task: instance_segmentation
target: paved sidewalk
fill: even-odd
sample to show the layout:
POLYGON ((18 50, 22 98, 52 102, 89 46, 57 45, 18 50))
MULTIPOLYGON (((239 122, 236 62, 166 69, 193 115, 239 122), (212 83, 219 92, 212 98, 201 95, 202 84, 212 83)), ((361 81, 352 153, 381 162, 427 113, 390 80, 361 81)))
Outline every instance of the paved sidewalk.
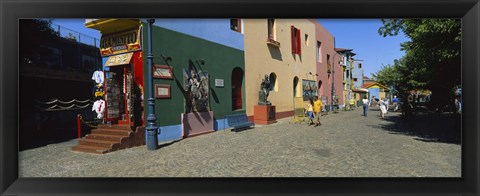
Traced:
POLYGON ((280 119, 278 123, 266 126, 257 125, 256 128, 239 132, 221 131, 166 144, 154 151, 147 151, 146 146, 142 146, 100 155, 73 152, 69 149, 77 144, 76 140, 23 151, 19 153, 19 177, 461 177, 461 146, 455 130, 448 117, 440 114, 420 115, 408 123, 404 122, 398 113, 388 113, 385 119, 379 118, 378 109, 372 108, 368 117, 362 116, 362 108, 328 115, 322 117, 322 126, 314 127, 303 124, 289 124, 290 118, 280 119))

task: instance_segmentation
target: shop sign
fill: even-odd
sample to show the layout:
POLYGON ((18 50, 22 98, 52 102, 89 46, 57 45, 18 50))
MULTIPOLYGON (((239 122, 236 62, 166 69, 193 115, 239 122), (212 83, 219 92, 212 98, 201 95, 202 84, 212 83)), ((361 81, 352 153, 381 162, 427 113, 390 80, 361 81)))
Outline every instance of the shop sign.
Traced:
POLYGON ((121 54, 113 56, 108 57, 107 62, 106 60, 105 66, 115 66, 129 64, 131 59, 133 55, 133 53, 127 53, 125 54, 121 54))
POLYGON ((141 50, 141 27, 130 30, 119 33, 106 35, 102 35, 101 39, 100 48, 102 56, 108 56, 117 54, 122 53, 136 51, 141 50))
POLYGON ((224 87, 224 79, 215 79, 215 86, 218 87, 224 87))
POLYGON ((162 65, 154 65, 153 70, 153 76, 154 78, 169 79, 173 79, 173 68, 172 66, 162 65))

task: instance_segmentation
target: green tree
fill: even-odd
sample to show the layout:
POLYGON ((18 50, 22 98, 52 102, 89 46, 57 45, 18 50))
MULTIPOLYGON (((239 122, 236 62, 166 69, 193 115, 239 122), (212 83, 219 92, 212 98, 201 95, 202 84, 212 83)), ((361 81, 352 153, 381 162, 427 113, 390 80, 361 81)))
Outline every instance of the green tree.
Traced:
POLYGON ((460 84, 461 70, 461 23, 460 19, 382 19, 383 26, 379 28, 378 33, 384 37, 398 35, 401 31, 411 40, 401 44, 402 50, 406 50, 406 55, 399 61, 401 66, 397 66, 398 72, 402 78, 399 84, 403 89, 409 89, 422 88, 432 90, 432 101, 437 105, 446 105, 450 100, 449 93, 456 85, 460 84))

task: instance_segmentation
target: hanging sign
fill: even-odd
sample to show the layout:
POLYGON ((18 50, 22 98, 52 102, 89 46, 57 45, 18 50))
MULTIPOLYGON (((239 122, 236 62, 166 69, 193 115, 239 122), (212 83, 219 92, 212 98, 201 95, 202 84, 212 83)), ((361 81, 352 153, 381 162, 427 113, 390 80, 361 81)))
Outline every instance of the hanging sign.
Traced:
POLYGON ((140 27, 119 33, 112 34, 106 35, 102 35, 101 39, 100 48, 102 56, 108 56, 128 52, 137 51, 142 49, 141 44, 141 25, 140 27))
POLYGON ((133 55, 133 53, 127 53, 125 54, 121 54, 108 57, 107 62, 106 60, 105 66, 113 66, 129 64, 131 59, 133 55))
POLYGON ((154 65, 153 69, 153 73, 152 73, 154 78, 171 79, 173 79, 173 68, 172 66, 162 65, 154 65))

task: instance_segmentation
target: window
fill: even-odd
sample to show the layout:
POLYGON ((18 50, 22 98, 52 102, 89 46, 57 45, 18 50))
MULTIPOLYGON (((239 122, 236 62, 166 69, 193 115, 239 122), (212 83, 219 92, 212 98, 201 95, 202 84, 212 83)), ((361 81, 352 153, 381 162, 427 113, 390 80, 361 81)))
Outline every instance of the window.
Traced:
POLYGON ((269 76, 270 86, 269 90, 272 91, 278 92, 277 77, 275 73, 273 71, 269 76))
POLYGON ((357 78, 353 78, 353 81, 356 82, 359 80, 357 78))
POLYGON ((275 19, 268 19, 268 39, 275 40, 276 36, 275 38, 275 19))
POLYGON ((322 63, 322 59, 321 46, 321 42, 319 41, 317 41, 317 47, 316 45, 317 53, 317 62, 322 63))
POLYGON ((37 51, 36 52, 38 56, 38 61, 35 61, 39 68, 40 67, 54 69, 61 69, 62 67, 62 50, 58 48, 53 47, 44 45, 41 45, 39 50, 37 51))
POLYGON ((331 55, 327 54, 327 72, 330 73, 331 73, 331 69, 332 69, 330 61, 330 56, 331 55))
POLYGON ((299 93, 300 88, 299 90, 298 86, 299 88, 299 78, 296 76, 295 75, 293 82, 293 93, 294 97, 300 97, 299 95, 302 93, 299 93))
POLYGON ((241 32, 241 19, 230 19, 230 29, 234 31, 241 32))
POLYGON ((90 72, 95 69, 96 65, 96 58, 88 55, 82 55, 82 66, 83 70, 81 71, 90 72))
POLYGON ((300 29, 295 28, 292 24, 291 28, 291 32, 292 40, 291 39, 292 45, 292 53, 301 55, 301 36, 300 38, 301 33, 300 29))
POLYGON ((305 45, 308 46, 309 45, 308 42, 308 34, 305 34, 305 45))
POLYGON ((362 68, 362 64, 360 62, 358 67, 361 69, 362 68))

